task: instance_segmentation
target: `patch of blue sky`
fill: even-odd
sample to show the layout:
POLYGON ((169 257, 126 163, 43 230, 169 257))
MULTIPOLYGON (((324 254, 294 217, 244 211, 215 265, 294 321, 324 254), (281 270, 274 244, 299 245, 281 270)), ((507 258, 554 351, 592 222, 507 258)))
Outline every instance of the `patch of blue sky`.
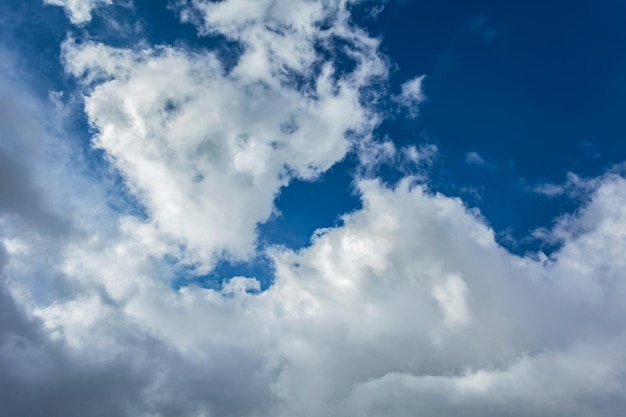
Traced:
POLYGON ((357 210, 361 207, 361 201, 353 187, 354 173, 358 167, 356 155, 351 155, 331 168, 315 181, 293 180, 279 195, 276 202, 277 212, 270 220, 258 226, 259 240, 256 255, 250 259, 243 261, 232 260, 225 257, 220 260, 210 273, 199 276, 192 266, 181 264, 175 257, 165 261, 175 272, 176 277, 172 282, 172 287, 177 290, 189 286, 199 286, 218 290, 232 277, 239 276, 258 279, 263 292, 273 283, 274 269, 271 260, 265 252, 273 246, 281 246, 296 250, 309 246, 315 230, 342 225, 341 215, 357 210))
POLYGON ((44 7, 39 0, 7 0, 0 3, 0 39, 2 48, 12 54, 16 60, 15 64, 20 75, 29 86, 32 93, 46 99, 49 91, 62 91, 73 86, 72 81, 65 76, 60 58, 60 50, 59 45, 65 38, 68 25, 61 9, 57 7, 44 7))
MULTIPOLYGON (((17 72, 21 82, 28 86, 28 94, 32 94, 43 103, 48 102, 52 96, 59 106, 65 106, 71 109, 79 105, 76 94, 78 86, 75 80, 65 74, 61 57, 61 45, 69 33, 76 37, 85 36, 83 30, 76 30, 68 23, 62 9, 58 7, 44 6, 40 0, 8 0, 0 5, 0 13, 3 17, 1 29, 2 36, 0 45, 9 56, 13 70, 17 72)), ((122 177, 108 165, 103 151, 91 147, 91 137, 95 133, 89 125, 86 114, 82 111, 68 111, 63 120, 65 139, 73 142, 74 148, 81 153, 76 156, 84 168, 83 175, 109 185, 109 203, 113 209, 121 213, 133 215, 143 218, 148 217, 137 200, 128 190, 122 177)))
POLYGON ((255 278, 260 284, 260 290, 264 291, 272 285, 274 274, 274 268, 270 258, 260 251, 257 255, 252 258, 245 261, 237 261, 224 258, 219 261, 209 273, 205 274, 198 274, 194 267, 192 266, 179 263, 177 259, 168 256, 164 261, 166 266, 172 270, 174 277, 171 282, 172 289, 179 290, 186 287, 194 286, 219 290, 231 279, 235 277, 255 278))
POLYGON ((243 50, 240 44, 221 35, 207 34, 199 34, 197 29, 192 22, 181 22, 180 15, 175 7, 170 7, 167 2, 156 2, 144 0, 135 0, 131 6, 123 5, 108 6, 97 11, 87 25, 76 30, 77 35, 89 33, 88 38, 102 41, 111 46, 130 48, 136 47, 140 48, 159 45, 170 45, 193 52, 211 51, 217 55, 227 72, 235 65, 243 50))
POLYGON ((624 4, 616 1, 599 3, 590 1, 562 2, 504 2, 490 1, 468 2, 449 1, 433 2, 392 2, 381 14, 374 29, 383 39, 382 48, 397 66, 391 77, 391 89, 418 75, 427 74, 423 86, 427 100, 420 108, 420 116, 415 120, 391 120, 380 129, 398 144, 419 143, 425 138, 438 146, 440 162, 431 172, 431 187, 447 194, 461 196, 468 205, 478 207, 499 235, 502 244, 517 252, 533 251, 548 244, 531 238, 534 228, 550 226, 556 217, 577 207, 580 202, 564 196, 548 197, 531 192, 536 184, 565 182, 567 172, 595 177, 626 158, 626 124, 622 122, 626 107, 626 52, 623 47, 626 36, 624 4), (467 163, 465 156, 473 151, 488 163, 484 166, 467 163))
POLYGON ((315 181, 294 180, 282 190, 276 201, 277 213, 266 223, 259 225, 260 240, 263 246, 282 245, 292 249, 298 249, 309 245, 311 237, 316 230, 341 225, 341 215, 354 211, 361 207, 361 202, 353 187, 354 175, 358 166, 358 161, 353 153, 324 173, 315 181))

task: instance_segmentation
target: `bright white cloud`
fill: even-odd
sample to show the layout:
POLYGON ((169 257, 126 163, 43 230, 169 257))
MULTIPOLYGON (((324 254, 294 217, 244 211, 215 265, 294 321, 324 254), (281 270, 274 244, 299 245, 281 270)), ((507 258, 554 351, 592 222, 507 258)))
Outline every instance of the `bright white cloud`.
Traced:
POLYGON ((360 93, 373 79, 385 74, 386 68, 376 51, 377 42, 349 25, 344 3, 340 2, 314 2, 288 3, 231 1, 194 4, 206 15, 206 30, 222 33, 242 43, 244 51, 234 69, 228 73, 212 53, 195 54, 168 47, 140 50, 115 49, 96 43, 76 44, 70 41, 63 47, 67 70, 81 80, 86 90, 86 111, 92 124, 98 131, 93 144, 105 151, 110 161, 124 176, 131 191, 147 209, 148 221, 135 223, 137 233, 150 234, 167 243, 166 250, 206 271, 220 255, 244 258, 254 250, 256 225, 270 217, 276 193, 294 177, 312 179, 343 158, 355 141, 366 141, 378 118, 361 103, 360 93), (345 74, 315 51, 316 42, 332 44, 332 37, 348 42, 343 52, 356 61, 355 70, 345 74), (331 29, 322 33, 316 27, 324 18, 332 21, 331 29), (297 77, 308 80, 308 87, 298 87, 294 84, 297 77))
MULTIPOLYGON (((150 383, 136 406, 151 409, 154 415, 166 415, 168 407, 185 410, 190 415, 335 415, 376 414, 385 409, 392 416, 409 416, 419 409, 425 415, 500 415, 514 409, 513 415, 581 416, 596 413, 601 403, 604 415, 621 415, 626 342, 624 331, 626 287, 620 278, 626 269, 624 260, 626 180, 607 177, 582 213, 563 222, 562 228, 573 231, 562 249, 546 262, 513 256, 495 243, 493 232, 458 200, 431 194, 407 180, 392 190, 374 181, 360 181, 364 208, 345 217, 345 226, 319 231, 310 247, 297 252, 276 248, 271 252, 276 266, 275 282, 266 292, 258 293, 258 283, 249 278, 235 278, 220 291, 189 287, 177 293, 168 288, 168 271, 146 253, 141 239, 122 230, 116 239, 80 241, 66 247, 60 266, 65 279, 85 289, 69 298, 34 310, 50 333, 69 343, 74 354, 91 353, 90 367, 119 356, 144 358, 152 346, 169 346, 170 354, 157 350, 161 363, 158 377, 144 369, 139 371, 150 383)), ((19 274, 20 252, 15 250, 8 265, 8 274, 19 274)))
POLYGON ((113 0, 43 0, 45 4, 60 6, 64 7, 69 18, 73 24, 83 24, 88 22, 92 19, 92 11, 99 7, 113 4, 113 0))

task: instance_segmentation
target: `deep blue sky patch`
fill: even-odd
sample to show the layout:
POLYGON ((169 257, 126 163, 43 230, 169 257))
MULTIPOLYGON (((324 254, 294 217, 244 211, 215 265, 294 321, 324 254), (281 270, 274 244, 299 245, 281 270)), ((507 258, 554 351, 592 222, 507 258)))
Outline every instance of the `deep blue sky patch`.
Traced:
POLYGON ((438 145, 443 162, 434 187, 448 194, 460 195, 479 208, 497 231, 509 230, 518 239, 524 239, 533 228, 550 226, 552 220, 576 203, 534 195, 530 190, 540 183, 563 183, 569 171, 584 176, 597 176, 626 158, 626 124, 623 116, 626 112, 626 27, 623 23, 626 12, 625 4, 619 1, 529 2, 469 2, 447 1, 435 2, 410 1, 391 3, 380 15, 375 30, 383 37, 383 48, 397 65, 391 81, 396 85, 419 74, 426 74, 424 90, 428 100, 422 105, 419 118, 413 122, 393 121, 386 128, 397 143, 420 143, 423 133, 438 145), (484 167, 466 163, 466 154, 476 152, 485 162, 484 167), (479 194, 473 198, 463 193, 471 189, 479 194))

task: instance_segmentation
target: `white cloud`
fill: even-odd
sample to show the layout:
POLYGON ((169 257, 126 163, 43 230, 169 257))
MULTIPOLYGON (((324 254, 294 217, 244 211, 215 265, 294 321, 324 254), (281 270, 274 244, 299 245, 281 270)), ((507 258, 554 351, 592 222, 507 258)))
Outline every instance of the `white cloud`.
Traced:
POLYGON ((64 7, 69 18, 73 24, 83 24, 89 22, 92 17, 92 13, 96 8, 113 4, 113 0, 43 0, 45 4, 60 6, 64 7))
POLYGON ((486 162, 477 152, 473 151, 468 153, 465 156, 465 162, 470 165, 482 166, 486 166, 486 162))
POLYGON ((407 108, 410 116, 413 117, 417 117, 420 104, 425 100, 425 97, 422 86, 425 76, 419 76, 402 84, 400 94, 396 99, 400 105, 407 108))
POLYGON ((139 50, 116 49, 95 43, 74 44, 71 40, 63 46, 66 69, 81 80, 87 92, 85 99, 88 118, 98 132, 93 144, 105 151, 110 161, 124 176, 131 191, 146 208, 149 219, 146 223, 136 222, 134 228, 168 243, 167 250, 206 272, 219 256, 246 258, 255 249, 255 226, 271 217, 275 195, 294 177, 311 180, 343 158, 354 142, 366 140, 378 119, 360 100, 361 89, 387 71, 376 50, 378 42, 349 25, 344 2, 314 2, 288 3, 231 1, 215 3, 198 2, 193 5, 206 15, 206 31, 218 31, 244 44, 244 51, 233 71, 226 73, 219 60, 211 53, 194 54, 168 47, 139 50), (342 74, 332 61, 327 61, 314 49, 317 43, 331 44, 333 36, 347 41, 344 52, 358 64, 350 73, 342 74), (309 88, 299 88, 293 84, 295 77, 310 79, 309 88), (334 23, 326 33, 316 27, 324 18, 334 23), (314 62, 321 70, 317 73, 312 70, 314 62))
POLYGON ((359 142, 357 152, 359 157, 360 167, 360 171, 359 175, 363 177, 372 177, 377 170, 382 166, 388 165, 401 172, 405 175, 409 175, 415 177, 420 177, 421 180, 427 181, 430 168, 437 157, 438 149, 435 145, 427 144, 418 146, 412 145, 408 145, 397 149, 394 144, 389 138, 382 141, 371 140, 359 142))
MULTIPOLYGON (((533 192, 551 197, 566 195, 572 198, 576 198, 580 199, 585 197, 590 194, 593 190, 597 189, 600 184, 598 179, 585 179, 569 171, 565 182, 561 184, 547 183, 539 184, 533 188, 533 192)), ((625 164, 618 164, 609 170, 610 175, 619 175, 620 172, 624 172, 625 164)))
MULTIPOLYGON (((142 239, 123 229, 116 239, 78 241, 65 247, 60 268, 66 279, 84 289, 68 298, 34 310, 48 330, 70 344, 75 355, 90 352, 89 366, 99 366, 116 357, 136 357, 146 362, 148 354, 158 354, 160 378, 140 368, 143 396, 131 403, 156 415, 169 415, 166 409, 182 409, 191 415, 344 415, 388 413, 394 416, 413 415, 418 408, 425 416, 454 415, 544 415, 621 415, 624 391, 624 328, 626 287, 620 278, 626 269, 624 259, 626 179, 607 178, 580 215, 570 218, 569 227, 578 230, 549 262, 516 257, 497 245, 492 231, 457 199, 431 194, 408 179, 392 190, 374 181, 360 181, 364 209, 344 217, 345 226, 319 231, 310 247, 297 252, 275 247, 271 254, 276 266, 275 282, 267 291, 259 293, 256 280, 236 277, 220 291, 190 287, 175 293, 166 282, 170 272, 146 253, 142 239), (154 345, 168 346, 171 352, 149 350, 154 345)), ((19 274, 20 251, 14 252, 6 269, 8 275, 19 274)))
POLYGON ((450 275, 442 284, 434 286, 432 291, 432 295, 438 303, 444 314, 444 321, 452 325, 461 325, 469 322, 469 315, 467 301, 467 286, 461 277, 457 275, 450 275))

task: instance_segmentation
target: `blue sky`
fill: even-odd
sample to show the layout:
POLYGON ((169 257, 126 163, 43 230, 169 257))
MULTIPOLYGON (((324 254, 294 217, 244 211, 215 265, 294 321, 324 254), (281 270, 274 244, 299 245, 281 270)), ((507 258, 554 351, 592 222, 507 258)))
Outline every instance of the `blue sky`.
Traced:
POLYGON ((0 5, 0 348, 0 384, 10 388, 0 398, 12 415, 38 415, 203 416, 502 415, 539 416, 621 415, 626 395, 625 321, 626 137, 626 5, 621 1, 285 0, 4 0, 0 5))
POLYGON ((584 2, 475 2, 462 5, 450 1, 427 7, 426 2, 410 2, 389 10, 381 16, 381 26, 389 53, 398 65, 398 79, 415 72, 429 74, 424 86, 428 100, 417 123, 409 128, 422 132, 439 146, 444 161, 441 189, 460 195, 459 188, 470 187, 483 190, 482 201, 475 202, 498 231, 511 228, 514 238, 522 238, 533 228, 547 226, 564 208, 572 208, 565 202, 533 195, 528 189, 542 183, 562 183, 568 171, 584 176, 595 176, 624 159, 623 135, 625 53, 620 46, 626 34, 623 23, 624 5, 619 2, 604 2, 600 5, 584 2), (490 167, 483 170, 466 163, 464 156, 476 151, 490 167), (409 39, 428 39, 415 42, 409 39))

